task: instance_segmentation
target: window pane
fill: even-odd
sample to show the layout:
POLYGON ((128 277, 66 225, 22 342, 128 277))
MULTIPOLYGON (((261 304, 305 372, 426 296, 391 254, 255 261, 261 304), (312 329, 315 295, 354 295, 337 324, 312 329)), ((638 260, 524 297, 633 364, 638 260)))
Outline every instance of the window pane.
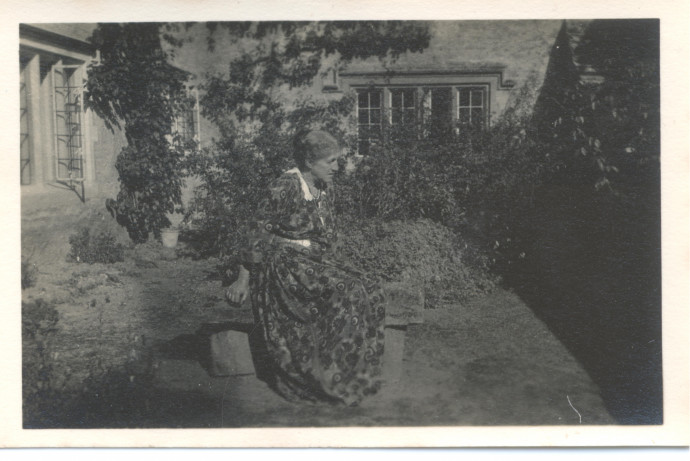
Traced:
POLYGON ((402 107, 403 100, 402 99, 402 92, 399 90, 392 90, 391 93, 392 97, 392 101, 391 104, 393 108, 398 108, 402 107))
POLYGON ((407 89, 403 90, 403 107, 408 108, 414 108, 414 89, 407 89))
POLYGON ((440 120, 441 119, 445 121, 450 121, 451 113, 451 88, 434 88, 432 91, 431 105, 432 113, 432 118, 440 120))
POLYGON ((370 112, 370 124, 375 124, 377 125, 381 123, 381 110, 379 109, 371 109, 370 112))
POLYGON ((483 91, 481 90, 472 90, 472 97, 471 95, 472 106, 476 107, 479 106, 479 107, 483 106, 483 91))
POLYGON ((483 118, 483 113, 484 113, 483 109, 479 108, 473 108, 471 113, 471 117, 472 125, 476 126, 480 126, 484 123, 483 118))
POLYGON ((470 99, 469 90, 462 88, 460 89, 459 90, 459 105, 461 106, 465 106, 465 107, 470 105, 470 99))
POLYGON ((370 107, 375 108, 380 108, 381 106, 381 98, 380 91, 370 91, 369 94, 369 103, 370 107))
POLYGON ((368 92, 364 91, 360 91, 359 93, 358 91, 358 107, 360 108, 364 108, 368 107, 368 92))
POLYGON ((403 123, 402 111, 398 108, 394 108, 391 113, 392 117, 392 123, 394 124, 398 124, 403 123))
POLYGON ((406 124, 414 123, 415 121, 415 110, 416 109, 413 108, 409 109, 405 109, 403 113, 403 123, 408 123, 406 124))
POLYGON ((378 139, 381 135, 381 120, 382 94, 382 90, 362 90, 358 92, 358 145, 360 153, 365 154, 369 152, 369 147, 372 141, 378 139))
POLYGON ((392 124, 410 124, 415 122, 415 88, 407 88, 405 89, 397 89, 391 90, 392 98, 392 124))
POLYGON ((461 125, 465 125, 469 124, 470 120, 470 109, 466 108, 460 108, 459 113, 459 120, 458 120, 461 125))
POLYGON ((398 108, 414 108, 414 97, 415 89, 397 89, 391 91, 392 95, 392 106, 398 108))

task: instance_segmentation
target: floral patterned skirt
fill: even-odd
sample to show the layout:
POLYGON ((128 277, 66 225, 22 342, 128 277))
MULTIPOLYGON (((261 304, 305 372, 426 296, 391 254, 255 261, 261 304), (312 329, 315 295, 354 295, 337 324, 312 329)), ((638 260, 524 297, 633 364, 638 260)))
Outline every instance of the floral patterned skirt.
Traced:
POLYGON ((381 385, 381 371, 384 343, 385 299, 382 291, 375 281, 352 269, 330 262, 322 257, 313 255, 306 249, 300 250, 288 245, 283 245, 269 256, 258 270, 252 271, 251 293, 254 312, 261 325, 270 364, 269 384, 288 400, 325 401, 355 406, 365 397, 376 393, 381 385))

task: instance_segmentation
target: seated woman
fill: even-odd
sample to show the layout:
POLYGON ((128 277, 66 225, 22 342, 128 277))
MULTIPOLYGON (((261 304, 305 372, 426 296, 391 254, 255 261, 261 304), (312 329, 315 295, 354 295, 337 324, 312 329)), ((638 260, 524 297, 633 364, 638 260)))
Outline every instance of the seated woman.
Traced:
POLYGON ((341 150, 336 140, 325 131, 312 131, 295 139, 295 160, 297 165, 272 182, 250 228, 249 247, 243 256, 243 262, 238 280, 226 291, 226 298, 233 303, 238 303, 250 295, 255 316, 260 322, 272 367, 271 385, 283 396, 291 400, 323 401, 356 405, 366 396, 376 393, 381 385, 381 369, 384 345, 384 295, 374 280, 333 261, 334 245, 337 239, 332 210, 332 187, 328 187, 338 166, 341 150))

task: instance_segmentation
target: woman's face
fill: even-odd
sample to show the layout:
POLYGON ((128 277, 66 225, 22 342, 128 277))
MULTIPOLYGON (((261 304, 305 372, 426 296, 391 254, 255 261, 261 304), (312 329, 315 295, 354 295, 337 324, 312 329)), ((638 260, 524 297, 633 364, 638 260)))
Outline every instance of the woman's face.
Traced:
POLYGON ((308 163, 312 176, 325 182, 330 184, 334 173, 339 169, 338 160, 340 157, 340 152, 334 151, 326 156, 317 160, 312 163, 308 163))

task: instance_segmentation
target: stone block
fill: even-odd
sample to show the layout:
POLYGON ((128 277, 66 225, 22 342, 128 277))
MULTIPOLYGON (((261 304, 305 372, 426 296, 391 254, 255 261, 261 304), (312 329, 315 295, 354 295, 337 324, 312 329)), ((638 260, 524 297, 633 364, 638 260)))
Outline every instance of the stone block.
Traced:
POLYGON ((405 341, 406 327, 395 327, 385 327, 385 343, 383 361, 383 368, 382 372, 384 381, 386 386, 393 386, 398 385, 403 377, 403 373, 404 345, 405 341))
POLYGON ((386 326, 400 326, 423 323, 424 299, 424 291, 422 286, 408 283, 410 282, 396 282, 386 284, 382 287, 387 298, 386 311, 386 326))
POLYGON ((211 335, 210 340, 211 360, 209 366, 209 374, 212 376, 233 376, 254 374, 255 372, 248 336, 246 332, 232 330, 225 330, 211 335))

